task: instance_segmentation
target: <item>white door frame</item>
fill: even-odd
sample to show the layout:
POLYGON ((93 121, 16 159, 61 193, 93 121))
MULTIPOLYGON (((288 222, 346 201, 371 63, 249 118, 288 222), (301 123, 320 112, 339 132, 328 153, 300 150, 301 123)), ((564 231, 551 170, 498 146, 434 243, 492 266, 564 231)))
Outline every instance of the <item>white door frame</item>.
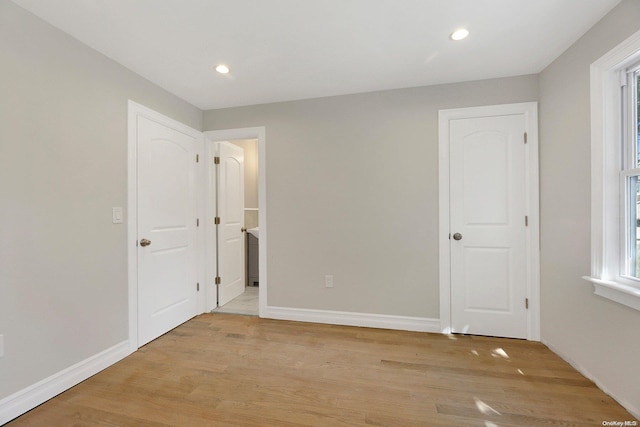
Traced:
MULTIPOLYGON (((129 352, 135 352, 138 348, 138 250, 136 244, 138 234, 137 223, 137 205, 138 201, 137 186, 137 117, 143 117, 184 133, 198 139, 197 152, 203 153, 203 138, 201 132, 155 111, 129 100, 128 105, 128 132, 127 153, 128 159, 127 172, 127 246, 128 268, 128 286, 129 352)), ((201 289, 205 279, 202 258, 204 251, 203 227, 197 227, 196 232, 196 280, 201 284, 197 299, 197 313, 204 312, 204 293, 201 289)), ((202 192, 203 168, 196 167, 196 182, 197 214, 199 218, 203 218, 204 211, 203 204, 200 199, 202 192)))
POLYGON ((476 118, 505 115, 524 114, 527 139, 525 158, 526 210, 528 214, 528 224, 526 237, 527 275, 526 289, 529 305, 527 312, 527 340, 540 341, 540 333, 539 224, 539 191, 537 102, 522 103, 441 110, 439 112, 439 266, 440 288, 440 315, 441 331, 447 334, 451 332, 451 294, 450 221, 450 162, 449 149, 450 137, 449 132, 451 119, 476 118))
MULTIPOLYGON (((265 127, 243 128, 219 130, 204 132, 206 159, 212 159, 215 152, 215 143, 221 141, 228 141, 246 139, 258 139, 258 191, 259 211, 258 215, 259 227, 259 316, 264 317, 267 312, 267 231, 266 176, 266 132, 265 127)), ((205 263, 207 283, 211 283, 215 275, 215 265, 211 261, 215 256, 215 240, 210 239, 212 235, 211 224, 215 214, 215 206, 209 201, 206 207, 205 219, 208 226, 206 256, 209 261, 205 263)), ((205 309, 210 311, 216 307, 215 286, 207 286, 205 309)), ((205 174, 208 178, 209 188, 214 182, 215 171, 211 161, 207 161, 205 174)))

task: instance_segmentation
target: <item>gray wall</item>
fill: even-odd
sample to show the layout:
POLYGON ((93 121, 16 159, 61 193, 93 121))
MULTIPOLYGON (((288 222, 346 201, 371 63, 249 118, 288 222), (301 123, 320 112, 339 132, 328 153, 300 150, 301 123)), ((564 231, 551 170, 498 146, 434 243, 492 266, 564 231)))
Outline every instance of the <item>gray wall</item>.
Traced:
POLYGON ((127 98, 136 101, 201 130, 202 112, 122 67, 7 1, 0 1, 0 334, 4 334, 5 356, 0 359, 0 399, 127 339, 128 331, 127 295, 126 224, 111 225, 111 206, 126 206, 127 128, 127 98))
POLYGON ((592 285, 580 278, 590 272, 590 64, 632 34, 640 29, 640 1, 629 0, 623 2, 545 70, 540 75, 540 118, 541 238, 542 336, 547 343, 588 372, 616 396, 630 402, 640 413, 640 312, 594 295, 592 285))
POLYGON ((438 250, 438 109, 538 100, 538 76, 524 76, 512 78, 361 94, 263 105, 205 111, 204 130, 265 126, 267 143, 268 273, 268 305, 274 306, 435 318, 439 317, 438 250), (334 288, 324 288, 324 274, 334 274, 334 288))

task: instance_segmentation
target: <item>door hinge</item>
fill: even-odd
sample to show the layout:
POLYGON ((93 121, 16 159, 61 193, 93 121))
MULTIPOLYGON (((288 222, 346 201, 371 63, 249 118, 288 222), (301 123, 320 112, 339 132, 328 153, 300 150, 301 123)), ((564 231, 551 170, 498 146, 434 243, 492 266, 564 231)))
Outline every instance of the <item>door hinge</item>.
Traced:
POLYGON ((196 226, 199 227, 199 218, 197 218, 196 222, 196 226))
POLYGON ((199 293, 200 287, 199 282, 198 281, 196 288, 197 286, 197 290, 199 293))
POLYGON ((214 219, 214 223, 215 225, 219 225, 220 223, 220 217, 217 217, 217 215, 214 219))
POLYGON ((220 164, 220 157, 216 156, 214 158, 214 164, 220 164))
POLYGON ((199 154, 196 154, 196 163, 199 163, 199 154))
POLYGON ((527 144, 528 142, 528 136, 527 132, 524 132, 524 143, 527 144))
POLYGON ((216 278, 215 276, 215 284, 217 284, 217 285, 221 283, 221 279, 218 275, 216 278))
POLYGON ((528 226, 528 216, 525 216, 525 226, 528 226))
POLYGON ((529 307, 529 301, 527 297, 525 300, 525 306, 527 310, 529 307))

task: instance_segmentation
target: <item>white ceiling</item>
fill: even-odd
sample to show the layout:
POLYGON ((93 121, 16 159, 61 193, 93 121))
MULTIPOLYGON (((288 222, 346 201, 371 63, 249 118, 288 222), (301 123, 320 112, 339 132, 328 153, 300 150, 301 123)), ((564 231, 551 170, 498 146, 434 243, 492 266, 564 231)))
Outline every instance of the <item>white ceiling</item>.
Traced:
POLYGON ((12 0, 17 4, 137 73, 202 109, 210 109, 409 87, 536 73, 541 71, 617 4, 619 0, 56 0, 12 0), (467 27, 471 33, 467 40, 455 43, 449 39, 450 32, 461 26, 467 27), (212 70, 219 63, 228 64, 232 72, 224 77, 212 70))

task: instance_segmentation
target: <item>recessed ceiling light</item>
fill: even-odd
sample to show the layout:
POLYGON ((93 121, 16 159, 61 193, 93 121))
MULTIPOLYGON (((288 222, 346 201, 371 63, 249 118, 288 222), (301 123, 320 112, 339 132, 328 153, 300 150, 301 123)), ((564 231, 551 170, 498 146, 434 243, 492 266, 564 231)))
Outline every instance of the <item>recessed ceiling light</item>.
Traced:
POLYGON ((462 28, 453 32, 450 37, 452 40, 457 41, 465 39, 469 34, 468 30, 464 28, 462 28))
POLYGON ((215 70, 219 73, 221 74, 225 74, 229 73, 230 70, 229 69, 226 65, 221 64, 221 65, 216 66, 215 70))

